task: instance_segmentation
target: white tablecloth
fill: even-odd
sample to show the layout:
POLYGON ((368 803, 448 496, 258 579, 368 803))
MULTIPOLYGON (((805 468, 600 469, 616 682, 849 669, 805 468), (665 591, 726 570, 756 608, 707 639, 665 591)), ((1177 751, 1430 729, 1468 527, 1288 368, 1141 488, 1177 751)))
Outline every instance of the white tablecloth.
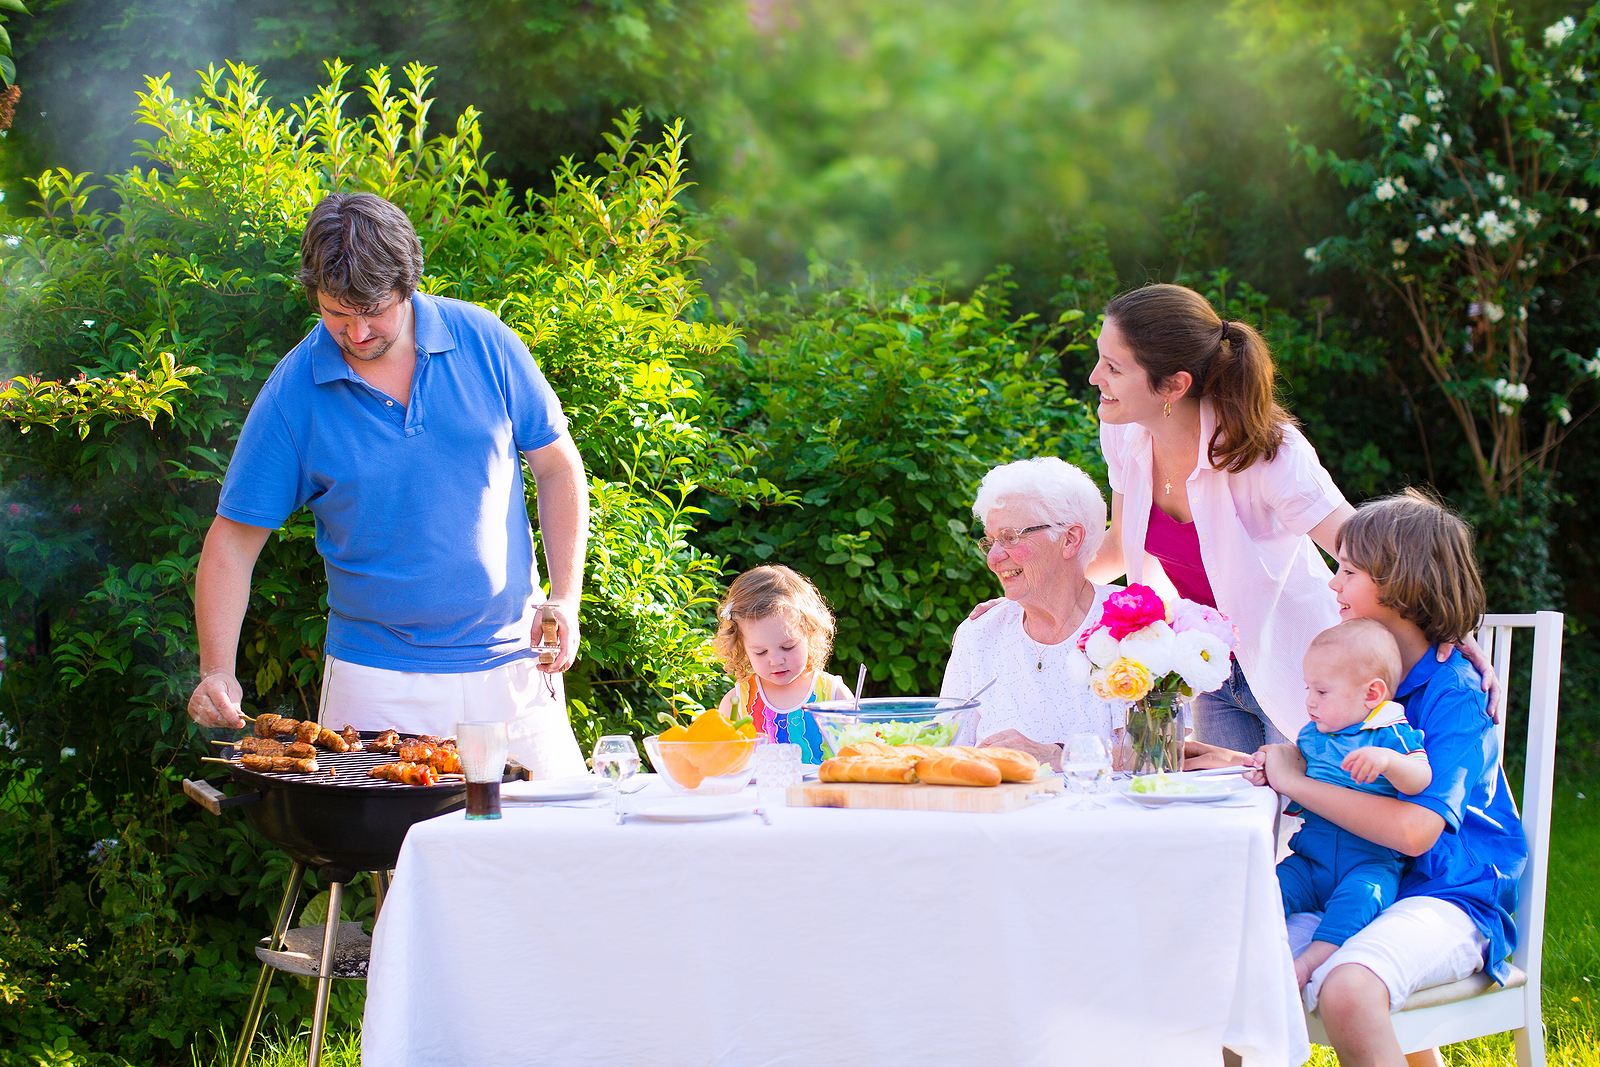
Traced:
MULTIPOLYGON (((1062 799, 1003 815, 770 807, 771 827, 752 815, 703 824, 613 823, 610 811, 507 805, 500 821, 468 823, 459 812, 412 828, 375 932, 363 1035, 363 1062, 370 1067, 464 1065, 814 1067, 1132 1065, 1218 1067, 1225 1044, 1251 1065, 1299 1064, 1310 1055, 1274 873, 1273 793, 1256 788, 1253 808, 1187 804, 1146 811, 1118 797, 1099 810, 1073 810, 1062 799)), ((660 782, 631 801, 666 794, 660 782)))

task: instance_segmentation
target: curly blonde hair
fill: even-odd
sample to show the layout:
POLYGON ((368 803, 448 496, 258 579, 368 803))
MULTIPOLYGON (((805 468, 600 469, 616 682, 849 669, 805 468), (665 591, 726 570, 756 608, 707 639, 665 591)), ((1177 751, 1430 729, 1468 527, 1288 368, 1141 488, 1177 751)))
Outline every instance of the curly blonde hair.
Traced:
POLYGON ((714 640, 716 654, 733 677, 743 679, 753 672, 738 624, 740 620, 759 620, 780 614, 801 628, 808 642, 808 670, 821 670, 830 656, 835 627, 834 618, 823 597, 810 580, 787 566, 768 565, 752 569, 736 578, 719 607, 720 626, 714 640))

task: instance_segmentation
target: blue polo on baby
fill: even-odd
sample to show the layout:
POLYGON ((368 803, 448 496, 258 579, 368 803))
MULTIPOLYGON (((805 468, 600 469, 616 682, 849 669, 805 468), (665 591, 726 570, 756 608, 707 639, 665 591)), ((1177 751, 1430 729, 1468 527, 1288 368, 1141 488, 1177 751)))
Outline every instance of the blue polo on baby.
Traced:
MULTIPOLYGON (((1325 914, 1314 938, 1338 946, 1369 923, 1396 898, 1405 855, 1352 834, 1310 811, 1302 813, 1306 823, 1289 844, 1294 853, 1277 866, 1286 914, 1321 911, 1325 914)), ((1350 752, 1361 747, 1383 747, 1425 761, 1422 733, 1408 724, 1402 706, 1391 701, 1378 705, 1365 721, 1332 733, 1323 733, 1311 722, 1301 730, 1296 742, 1307 761, 1307 775, 1315 780, 1386 796, 1397 797, 1399 792, 1382 776, 1365 785, 1357 784, 1340 765, 1350 752)))

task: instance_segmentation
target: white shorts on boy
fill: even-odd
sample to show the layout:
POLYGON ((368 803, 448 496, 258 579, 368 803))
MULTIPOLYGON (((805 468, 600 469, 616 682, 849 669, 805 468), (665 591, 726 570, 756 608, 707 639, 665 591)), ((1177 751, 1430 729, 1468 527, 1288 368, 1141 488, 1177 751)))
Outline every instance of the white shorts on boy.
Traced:
MULTIPOLYGON (((1354 963, 1368 968, 1383 981, 1389 992, 1391 1013, 1399 1011, 1407 998, 1418 990, 1462 980, 1483 969, 1487 940, 1464 910, 1444 900, 1430 897, 1410 897, 1397 901, 1338 948, 1313 974, 1303 991, 1306 1010, 1315 1010, 1321 985, 1335 967, 1354 963)), ((1297 956, 1310 945, 1321 916, 1302 912, 1288 918, 1288 934, 1292 953, 1297 956)))
POLYGON ((363 731, 392 728, 407 733, 454 734, 457 721, 508 721, 510 738, 509 753, 541 780, 583 774, 587 769, 567 716, 562 676, 538 671, 535 659, 521 659, 485 671, 436 674, 412 673, 365 666, 326 655, 318 722, 337 731, 347 724, 363 731))

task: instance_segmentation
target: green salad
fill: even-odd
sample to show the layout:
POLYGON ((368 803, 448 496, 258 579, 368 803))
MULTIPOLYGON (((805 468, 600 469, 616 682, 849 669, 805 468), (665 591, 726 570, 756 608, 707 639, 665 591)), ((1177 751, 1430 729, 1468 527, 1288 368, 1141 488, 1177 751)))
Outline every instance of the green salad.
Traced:
POLYGON ((1155 774, 1136 777, 1128 788, 1130 792, 1152 795, 1189 795, 1203 792, 1198 784, 1173 779, 1164 774, 1155 774))
POLYGON ((917 744, 937 747, 952 744, 957 728, 954 721, 939 722, 935 721, 921 722, 887 721, 878 723, 864 723, 841 726, 831 732, 831 754, 848 745, 866 741, 874 741, 891 745, 917 744))

